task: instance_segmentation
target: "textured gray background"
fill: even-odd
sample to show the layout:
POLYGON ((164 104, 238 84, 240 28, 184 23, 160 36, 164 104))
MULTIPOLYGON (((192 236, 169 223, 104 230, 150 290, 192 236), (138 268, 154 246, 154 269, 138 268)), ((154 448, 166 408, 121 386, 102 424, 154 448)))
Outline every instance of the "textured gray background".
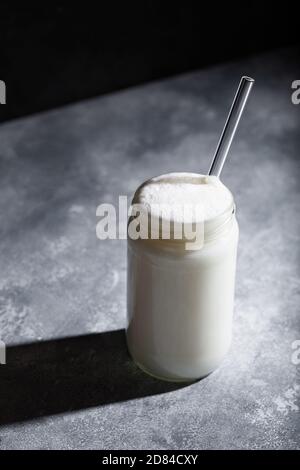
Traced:
POLYGON ((7 365, 0 366, 0 449, 107 448, 176 449, 239 448, 299 448, 299 366, 292 363, 292 342, 300 338, 299 325, 299 195, 300 107, 291 103, 291 81, 300 77, 296 50, 289 49, 173 78, 5 124, 0 127, 0 234, 0 338, 8 344, 7 365), (97 241, 95 234, 97 204, 116 201, 119 194, 130 195, 145 178, 169 171, 206 171, 241 73, 254 76, 257 81, 223 174, 223 180, 235 195, 241 232, 239 249, 233 341, 230 353, 220 368, 201 382, 181 387, 157 381, 139 372, 127 356, 124 340, 126 293, 126 241, 97 241))

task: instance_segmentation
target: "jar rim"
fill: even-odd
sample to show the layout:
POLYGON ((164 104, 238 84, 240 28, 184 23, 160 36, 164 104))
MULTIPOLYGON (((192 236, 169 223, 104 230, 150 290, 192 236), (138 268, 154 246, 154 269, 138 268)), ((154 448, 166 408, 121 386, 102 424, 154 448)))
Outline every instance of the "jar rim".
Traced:
MULTIPOLYGON (((152 241, 157 241, 175 244, 181 244, 189 242, 191 240, 184 236, 186 226, 189 231, 192 227, 203 230, 203 243, 208 243, 223 235, 228 229, 236 211, 234 200, 232 195, 232 200, 229 206, 222 213, 203 221, 183 222, 177 222, 178 225, 182 227, 182 238, 176 238, 174 231, 175 222, 170 219, 164 219, 160 217, 153 216, 149 210, 145 210, 144 214, 140 211, 139 215, 141 222, 146 224, 147 235, 149 235, 143 239, 148 239, 152 241), (162 227, 164 222, 170 226, 169 237, 164 237, 163 235, 162 227), (155 220, 158 225, 158 230, 156 230, 157 227, 153 228, 152 221, 155 220)), ((130 215, 128 221, 128 227, 131 220, 135 218, 135 216, 130 215)))

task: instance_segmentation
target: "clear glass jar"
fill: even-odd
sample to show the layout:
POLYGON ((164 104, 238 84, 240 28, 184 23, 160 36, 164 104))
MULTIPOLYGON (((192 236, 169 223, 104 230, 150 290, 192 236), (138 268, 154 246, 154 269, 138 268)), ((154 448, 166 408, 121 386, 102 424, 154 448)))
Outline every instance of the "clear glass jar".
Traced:
POLYGON ((127 312, 128 322, 126 332, 128 348, 133 359, 139 367, 149 374, 162 379, 173 381, 185 381, 196 380, 209 374, 219 365, 230 347, 231 339, 238 233, 238 226, 235 215, 234 199, 228 209, 220 215, 204 223, 204 239, 197 249, 187 250, 185 240, 144 239, 128 240, 127 295, 127 312))

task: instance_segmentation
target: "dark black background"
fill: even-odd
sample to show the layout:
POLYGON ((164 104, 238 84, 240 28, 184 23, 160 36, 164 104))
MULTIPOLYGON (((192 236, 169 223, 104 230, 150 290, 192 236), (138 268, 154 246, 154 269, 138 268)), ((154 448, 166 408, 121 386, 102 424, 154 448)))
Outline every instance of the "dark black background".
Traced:
POLYGON ((1 58, 0 78, 6 82, 7 92, 7 104, 0 106, 0 121, 36 112, 152 80, 266 50, 297 43, 299 38, 299 8, 295 2, 261 2, 255 1, 239 2, 195 1, 187 0, 179 2, 163 0, 159 1, 114 1, 80 2, 1 2, 0 10, 0 36, 1 58))

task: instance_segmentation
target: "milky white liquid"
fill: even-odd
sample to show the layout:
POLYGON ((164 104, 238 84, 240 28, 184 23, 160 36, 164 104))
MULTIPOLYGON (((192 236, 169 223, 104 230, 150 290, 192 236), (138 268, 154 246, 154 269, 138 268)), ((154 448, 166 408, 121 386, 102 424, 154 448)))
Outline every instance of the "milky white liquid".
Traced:
POLYGON ((204 224, 204 242, 199 249, 186 250, 182 242, 173 243, 168 240, 128 240, 128 277, 127 288, 128 310, 127 342, 130 353, 137 364, 143 369, 154 376, 169 380, 180 381, 197 379, 211 373, 219 364, 230 347, 233 307, 238 227, 233 211, 235 207, 231 193, 217 178, 189 173, 172 173, 149 180, 137 189, 133 202, 149 206, 154 216, 159 203, 171 203, 175 205, 171 218, 178 222, 190 222, 189 215, 180 210, 180 204, 196 205, 200 206, 204 224))

